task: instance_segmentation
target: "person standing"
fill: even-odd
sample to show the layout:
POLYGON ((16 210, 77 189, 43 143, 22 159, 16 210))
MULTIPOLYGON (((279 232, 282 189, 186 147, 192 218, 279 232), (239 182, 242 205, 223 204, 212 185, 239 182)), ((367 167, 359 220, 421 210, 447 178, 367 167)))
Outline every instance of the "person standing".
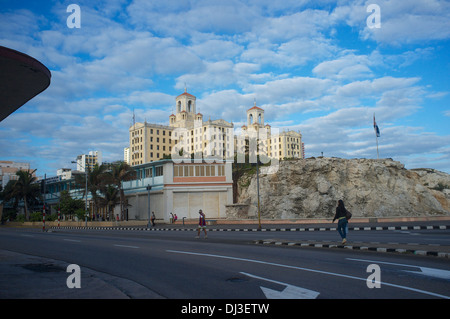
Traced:
POLYGON ((347 238, 348 228, 347 211, 345 207, 344 202, 341 200, 338 201, 338 205, 336 208, 336 212, 334 218, 332 222, 334 222, 337 218, 338 222, 338 226, 337 229, 342 239, 342 244, 345 244, 347 241, 346 236, 347 238))
POLYGON ((206 222, 205 215, 200 208, 199 213, 200 214, 199 219, 198 232, 196 238, 199 238, 201 230, 203 229, 205 236, 206 239, 207 237, 206 226, 206 222))

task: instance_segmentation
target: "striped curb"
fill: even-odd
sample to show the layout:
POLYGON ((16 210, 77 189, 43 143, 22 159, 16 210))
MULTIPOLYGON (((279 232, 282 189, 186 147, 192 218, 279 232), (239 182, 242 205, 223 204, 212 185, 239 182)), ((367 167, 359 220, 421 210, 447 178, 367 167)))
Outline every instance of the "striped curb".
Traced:
POLYGON ((394 248, 382 247, 368 246, 367 244, 359 245, 350 245, 319 243, 292 242, 285 241, 270 240, 257 240, 253 242, 256 244, 268 245, 283 246, 305 247, 322 248, 336 248, 365 251, 398 253, 407 254, 407 253, 411 254, 427 256, 432 256, 446 258, 450 258, 450 253, 443 252, 422 250, 416 249, 394 248))
MULTIPOLYGON (((303 232, 306 231, 336 231, 338 227, 302 227, 300 228, 264 228, 260 229, 254 228, 208 228, 208 231, 241 231, 245 232, 258 231, 264 232, 281 231, 303 232)), ((122 226, 114 227, 100 227, 70 226, 53 226, 49 229, 78 229, 101 230, 126 230, 149 231, 188 231, 197 230, 197 227, 185 228, 162 228, 132 227, 120 227, 122 226)), ((359 231, 388 230, 443 230, 450 229, 450 225, 429 225, 427 226, 373 226, 349 227, 349 231, 359 231)))

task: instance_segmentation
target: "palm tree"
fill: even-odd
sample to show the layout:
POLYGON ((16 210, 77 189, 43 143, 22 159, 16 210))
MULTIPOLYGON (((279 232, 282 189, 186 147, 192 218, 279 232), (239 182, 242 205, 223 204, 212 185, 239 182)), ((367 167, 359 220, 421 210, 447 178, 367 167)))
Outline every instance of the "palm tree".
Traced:
POLYGON ((13 207, 17 212, 18 205, 21 199, 19 195, 14 188, 14 183, 15 185, 16 180, 10 180, 6 185, 3 190, 2 193, 2 197, 4 202, 9 202, 13 200, 13 207))
POLYGON ((130 165, 123 161, 115 163, 111 165, 111 169, 108 173, 110 174, 111 182, 116 186, 119 191, 120 197, 120 205, 121 219, 125 218, 124 217, 125 195, 122 186, 122 182, 131 180, 135 178, 136 172, 130 165))
MULTIPOLYGON (((94 209, 100 206, 100 199, 98 191, 99 191, 105 186, 107 182, 105 179, 107 166, 102 164, 102 165, 96 164, 91 171, 88 167, 87 176, 87 190, 91 195, 92 201, 94 205, 94 209)), ((86 175, 77 174, 75 176, 75 180, 78 185, 85 185, 86 181, 86 175)), ((85 194, 85 187, 83 187, 83 198, 85 195, 87 199, 87 194, 85 194)))
POLYGON ((113 212, 114 208, 120 201, 119 194, 119 190, 113 185, 106 185, 108 186, 102 188, 102 192, 104 195, 104 197, 100 197, 99 200, 100 205, 107 208, 108 214, 111 219, 113 216, 113 212))
POLYGON ((38 184, 36 183, 37 179, 33 174, 36 172, 36 169, 31 172, 28 170, 20 170, 16 172, 18 178, 13 185, 13 189, 12 191, 14 196, 20 197, 24 203, 24 208, 25 218, 27 221, 29 217, 28 214, 28 201, 33 200, 39 197, 39 192, 40 188, 38 184))

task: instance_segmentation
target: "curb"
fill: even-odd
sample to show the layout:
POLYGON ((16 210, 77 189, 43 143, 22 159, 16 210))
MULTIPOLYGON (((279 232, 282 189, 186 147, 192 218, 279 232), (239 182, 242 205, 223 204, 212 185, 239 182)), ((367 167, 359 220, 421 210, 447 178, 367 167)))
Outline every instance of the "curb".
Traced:
MULTIPOLYGON (((48 230, 69 229, 103 230, 125 230, 148 231, 192 231, 198 229, 194 226, 189 228, 173 227, 160 228, 134 227, 124 227, 120 226, 104 227, 65 226, 57 227, 58 226, 53 226, 48 230)), ((282 228, 264 228, 260 229, 254 228, 216 228, 210 227, 207 231, 259 231, 263 232, 280 231, 291 231, 295 232, 310 231, 336 231, 338 227, 312 227, 282 228)), ((354 231, 363 231, 367 230, 371 231, 376 230, 436 230, 434 229, 443 230, 450 229, 450 225, 443 225, 413 226, 366 226, 356 227, 358 226, 349 227, 349 230, 354 231)))
POLYGON ((370 246, 370 244, 364 244, 356 245, 348 244, 344 245, 340 244, 318 243, 293 242, 276 240, 257 240, 253 243, 261 245, 268 245, 298 247, 328 248, 337 248, 355 250, 389 253, 412 254, 416 255, 429 256, 439 257, 444 258, 450 258, 450 253, 444 252, 423 250, 421 249, 411 249, 377 246, 370 246))

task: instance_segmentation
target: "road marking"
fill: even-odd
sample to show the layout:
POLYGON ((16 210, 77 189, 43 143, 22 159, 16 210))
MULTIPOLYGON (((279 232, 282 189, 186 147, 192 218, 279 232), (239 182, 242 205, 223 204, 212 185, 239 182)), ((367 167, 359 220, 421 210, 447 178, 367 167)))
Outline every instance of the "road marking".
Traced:
MULTIPOLYGON (((212 254, 201 253, 182 251, 170 250, 166 250, 166 252, 182 254, 202 256, 218 258, 234 260, 249 262, 253 263, 264 264, 279 267, 300 270, 317 273, 345 278, 359 280, 366 282, 367 278, 363 278, 354 276, 330 272, 306 268, 295 266, 286 265, 275 263, 251 259, 212 254)), ((403 289, 416 292, 433 296, 446 299, 450 299, 450 297, 443 295, 418 289, 399 285, 383 282, 382 284, 386 286, 390 286, 396 288, 403 289)))
POLYGON ((253 278, 270 282, 285 286, 287 287, 283 291, 279 291, 260 286, 260 287, 267 299, 316 299, 320 293, 315 291, 304 288, 273 280, 261 277, 243 272, 240 273, 253 278))
POLYGON ((130 248, 137 249, 140 247, 134 246, 124 245, 114 244, 114 246, 119 247, 130 248))
POLYGON ((75 242, 82 242, 79 240, 67 239, 63 239, 64 241, 75 242))
POLYGON ((413 268, 419 268, 420 270, 421 271, 403 270, 402 271, 433 277, 450 280, 450 271, 446 270, 438 269, 434 268, 424 267, 414 265, 402 264, 387 262, 381 261, 377 261, 361 259, 345 258, 348 260, 352 260, 357 261, 374 263, 381 264, 387 264, 391 265, 408 267, 413 268))

